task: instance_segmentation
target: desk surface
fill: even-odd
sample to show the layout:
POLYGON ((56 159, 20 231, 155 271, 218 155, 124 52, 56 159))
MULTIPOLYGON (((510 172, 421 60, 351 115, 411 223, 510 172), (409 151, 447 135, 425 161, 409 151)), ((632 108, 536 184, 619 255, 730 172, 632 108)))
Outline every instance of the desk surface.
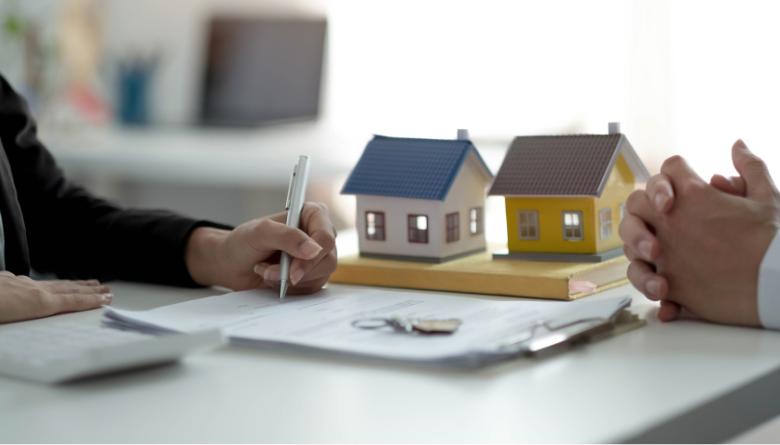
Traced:
MULTIPOLYGON (((44 386, 0 377, 0 441, 5 442, 416 442, 493 442, 497 441, 566 442, 633 440, 723 440, 780 412, 779 404, 755 399, 766 393, 776 400, 780 387, 780 333, 688 322, 661 324, 653 318, 654 307, 635 297, 634 311, 648 316, 648 327, 615 338, 547 358, 522 359, 477 371, 461 371, 366 363, 359 360, 251 350, 231 347, 187 359, 180 365, 166 366, 60 386, 44 386)), ((115 305, 120 308, 143 309, 213 294, 213 290, 190 290, 114 282, 115 305)), ((97 323, 100 311, 65 315, 97 323)), ((609 291, 610 295, 632 291, 626 287, 609 291)))
POLYGON ((349 138, 323 125, 314 123, 294 123, 255 129, 179 128, 134 128, 111 127, 69 132, 44 131, 42 136, 59 163, 71 174, 94 174, 109 175, 127 180, 224 185, 264 186, 288 183, 291 168, 299 154, 307 154, 315 158, 318 168, 313 171, 313 180, 323 177, 346 176, 370 135, 360 135, 349 138))

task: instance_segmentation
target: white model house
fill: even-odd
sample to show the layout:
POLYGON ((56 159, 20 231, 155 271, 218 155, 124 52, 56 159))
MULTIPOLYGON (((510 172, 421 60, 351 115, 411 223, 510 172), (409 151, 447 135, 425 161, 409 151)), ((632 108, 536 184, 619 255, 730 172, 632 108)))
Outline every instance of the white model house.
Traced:
POLYGON ((403 138, 376 136, 369 142, 343 188, 342 193, 356 195, 356 224, 359 236, 359 249, 361 256, 433 262, 440 262, 485 250, 484 221, 484 208, 487 188, 493 176, 464 130, 459 130, 457 139, 446 140, 403 138))

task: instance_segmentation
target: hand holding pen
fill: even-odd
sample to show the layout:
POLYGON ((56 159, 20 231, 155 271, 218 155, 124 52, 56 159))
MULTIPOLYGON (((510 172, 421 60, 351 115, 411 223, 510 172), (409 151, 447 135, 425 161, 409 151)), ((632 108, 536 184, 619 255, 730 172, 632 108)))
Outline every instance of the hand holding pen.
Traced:
MULTIPOLYGON (((325 205, 311 202, 303 203, 305 186, 305 180, 302 185, 298 185, 299 196, 294 198, 295 193, 289 193, 289 207, 299 209, 298 216, 289 212, 280 213, 247 222, 230 231, 207 227, 196 228, 190 237, 186 253, 186 259, 189 272, 196 283, 208 286, 217 285, 236 290, 242 290, 263 287, 280 288, 280 298, 286 294, 285 288, 289 286, 289 292, 297 294, 316 292, 324 286, 337 264, 337 254, 335 244, 336 232, 325 205), (286 284, 282 285, 283 276, 286 284)), ((294 180, 290 192, 295 192, 294 180)))

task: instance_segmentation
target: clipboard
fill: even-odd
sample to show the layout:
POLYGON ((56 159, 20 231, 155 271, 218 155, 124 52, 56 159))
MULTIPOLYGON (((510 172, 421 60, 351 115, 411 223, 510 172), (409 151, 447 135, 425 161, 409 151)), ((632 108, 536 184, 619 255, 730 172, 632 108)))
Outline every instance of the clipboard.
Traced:
POLYGON ((645 320, 630 311, 631 297, 624 297, 610 314, 604 315, 603 309, 612 300, 590 301, 585 304, 579 304, 576 311, 565 313, 551 320, 541 320, 534 324, 531 328, 508 339, 496 350, 497 358, 508 359, 515 358, 519 356, 545 356, 587 343, 597 341, 634 330, 642 327, 646 324, 645 320))

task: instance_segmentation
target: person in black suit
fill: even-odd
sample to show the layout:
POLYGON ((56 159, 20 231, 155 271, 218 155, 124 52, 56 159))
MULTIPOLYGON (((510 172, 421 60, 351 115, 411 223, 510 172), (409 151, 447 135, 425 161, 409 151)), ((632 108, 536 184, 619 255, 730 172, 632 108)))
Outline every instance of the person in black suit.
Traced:
POLYGON ((111 302, 110 288, 101 282, 114 279, 196 287, 217 285, 236 290, 279 286, 278 251, 286 251, 293 257, 290 270, 291 293, 310 293, 321 289, 336 266, 335 231, 324 204, 306 203, 301 216, 301 229, 290 229, 284 223, 285 213, 253 220, 233 228, 210 222, 190 219, 167 211, 126 209, 94 196, 80 186, 68 181, 50 153, 37 137, 35 124, 25 102, 0 75, 0 271, 0 323, 47 316, 57 313, 92 309, 111 302), (34 280, 29 277, 32 270, 41 274, 55 274, 60 280, 34 280))

